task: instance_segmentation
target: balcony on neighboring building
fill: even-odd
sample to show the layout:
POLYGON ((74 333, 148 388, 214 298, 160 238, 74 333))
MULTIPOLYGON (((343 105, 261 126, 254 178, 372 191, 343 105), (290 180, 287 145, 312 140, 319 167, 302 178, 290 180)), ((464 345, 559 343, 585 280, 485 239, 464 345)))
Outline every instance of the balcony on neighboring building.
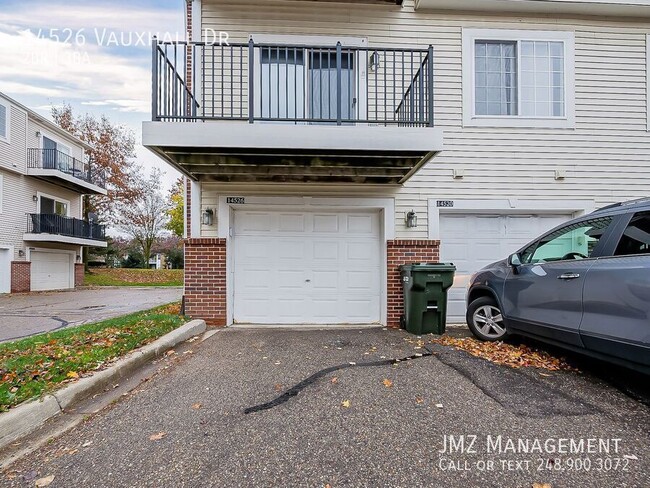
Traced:
POLYGON ((50 149, 28 148, 27 174, 84 194, 90 194, 107 195, 106 184, 104 175, 88 161, 81 161, 57 149, 50 149))
POLYGON ((27 232, 23 237, 24 241, 39 242, 45 242, 86 246, 97 247, 107 247, 105 231, 105 225, 98 224, 91 221, 87 221, 55 214, 38 214, 27 214, 27 232))
POLYGON ((223 45, 200 42, 154 42, 152 55, 153 67, 153 121, 143 124, 143 144, 194 180, 232 182, 317 182, 401 184, 416 172, 418 168, 442 149, 442 130, 435 127, 433 90, 434 68, 433 48, 368 47, 366 43, 345 39, 328 46, 269 43, 251 39, 248 43, 223 45))

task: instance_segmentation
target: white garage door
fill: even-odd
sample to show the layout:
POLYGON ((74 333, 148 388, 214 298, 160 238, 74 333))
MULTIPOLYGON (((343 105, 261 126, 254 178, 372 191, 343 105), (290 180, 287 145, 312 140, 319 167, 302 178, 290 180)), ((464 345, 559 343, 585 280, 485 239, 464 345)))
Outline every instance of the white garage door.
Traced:
POLYGON ((73 256, 71 253, 59 252, 32 251, 30 254, 31 266, 31 289, 35 291, 66 289, 74 287, 74 279, 73 256))
POLYGON ((380 322, 381 286, 381 249, 379 212, 293 212, 237 211, 234 220, 234 322, 239 323, 276 324, 352 324, 375 323, 380 322))
POLYGON ((0 293, 9 293, 11 290, 11 269, 12 251, 9 249, 4 249, 0 248, 0 293))
POLYGON ((465 322, 465 311, 466 287, 471 275, 486 265, 504 258, 544 232, 570 219, 572 215, 494 215, 440 214, 441 255, 441 262, 453 262, 457 268, 454 284, 449 293, 448 312, 448 323, 465 322))

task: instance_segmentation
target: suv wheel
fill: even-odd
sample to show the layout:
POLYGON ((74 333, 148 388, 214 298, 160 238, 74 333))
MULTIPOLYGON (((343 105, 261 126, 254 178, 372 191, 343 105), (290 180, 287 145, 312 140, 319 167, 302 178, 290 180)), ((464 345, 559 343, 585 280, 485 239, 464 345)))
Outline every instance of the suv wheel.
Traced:
POLYGON ((496 301, 490 297, 480 297, 473 301, 468 308, 466 318, 468 326, 472 333, 478 338, 484 341, 495 341, 502 340, 508 335, 501 311, 496 301))

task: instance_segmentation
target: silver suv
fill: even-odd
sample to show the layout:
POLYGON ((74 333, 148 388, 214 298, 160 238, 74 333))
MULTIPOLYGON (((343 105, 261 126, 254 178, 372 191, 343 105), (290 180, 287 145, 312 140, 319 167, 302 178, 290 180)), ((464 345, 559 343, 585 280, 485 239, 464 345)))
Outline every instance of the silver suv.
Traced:
POLYGON ((473 334, 480 339, 488 341, 501 340, 509 334, 520 334, 650 372, 650 198, 608 206, 559 226, 530 243, 506 259, 487 266, 471 277, 467 297, 467 323, 473 334))

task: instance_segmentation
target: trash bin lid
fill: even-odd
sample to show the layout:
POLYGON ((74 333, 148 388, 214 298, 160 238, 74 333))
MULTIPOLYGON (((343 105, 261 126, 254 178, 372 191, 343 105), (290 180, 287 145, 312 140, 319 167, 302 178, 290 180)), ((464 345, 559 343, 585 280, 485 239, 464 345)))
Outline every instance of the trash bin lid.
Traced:
POLYGON ((430 271, 440 272, 445 271, 455 271, 457 269, 453 263, 414 263, 410 265, 413 271, 421 271, 425 272, 430 271))

